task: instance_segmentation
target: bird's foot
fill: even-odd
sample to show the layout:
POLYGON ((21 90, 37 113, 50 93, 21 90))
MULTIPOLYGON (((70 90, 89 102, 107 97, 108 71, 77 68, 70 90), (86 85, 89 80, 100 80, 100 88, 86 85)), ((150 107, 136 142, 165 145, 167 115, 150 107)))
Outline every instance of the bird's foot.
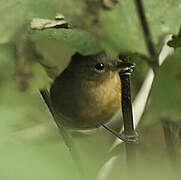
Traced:
POLYGON ((105 125, 102 125, 103 127, 116 137, 123 141, 127 143, 128 143, 132 144, 130 143, 138 144, 139 142, 139 137, 137 133, 135 131, 134 134, 130 135, 126 135, 124 132, 120 133, 119 133, 105 125))
POLYGON ((120 140, 121 138, 124 142, 128 143, 132 144, 130 143, 138 144, 139 142, 139 137, 137 133, 135 131, 135 133, 131 135, 127 135, 123 132, 124 133, 119 134, 120 140))
POLYGON ((119 73, 120 76, 131 75, 132 71, 133 73, 134 67, 137 65, 135 63, 127 62, 121 62, 120 65, 121 65, 121 69, 119 73))

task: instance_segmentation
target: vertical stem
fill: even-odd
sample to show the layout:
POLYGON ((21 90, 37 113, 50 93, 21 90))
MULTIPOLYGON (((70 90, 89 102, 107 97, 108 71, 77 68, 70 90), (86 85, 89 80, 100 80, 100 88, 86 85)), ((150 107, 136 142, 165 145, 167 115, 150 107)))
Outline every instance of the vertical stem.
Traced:
MULTIPOLYGON (((120 77, 121 78, 122 90, 122 109, 124 126, 124 130, 125 138, 128 139, 128 141, 126 141, 126 145, 127 161, 128 170, 130 170, 130 173, 134 168, 135 170, 136 158, 136 150, 135 145, 136 139, 136 135, 134 128, 133 118, 132 109, 131 96, 130 79, 129 75, 125 75, 120 77), (129 142, 129 139, 135 139, 132 143, 129 142)), ((126 62, 128 62, 128 58, 125 56, 120 56, 120 59, 126 62)))
POLYGON ((143 5, 142 0, 135 0, 135 4, 137 9, 137 11, 140 21, 144 35, 145 40, 148 51, 150 56, 150 61, 152 62, 150 62, 153 67, 158 66, 158 60, 157 55, 155 51, 154 44, 153 44, 151 35, 149 27, 147 21, 145 14, 144 8, 143 5))
POLYGON ((42 89, 41 88, 40 93, 43 98, 43 99, 52 115, 53 118, 58 128, 60 133, 62 136, 64 141, 72 156, 72 160, 73 159, 75 163, 77 168, 81 175, 82 176, 84 177, 84 174, 83 169, 81 165, 80 160, 78 156, 78 154, 75 147, 71 136, 62 125, 57 116, 51 104, 51 103, 48 90, 46 89, 42 89))
POLYGON ((124 130, 125 134, 130 135, 134 135, 134 127, 133 123, 132 119, 133 121, 132 108, 131 100, 130 87, 130 80, 129 75, 124 75, 126 76, 121 77, 122 91, 122 107, 124 122, 124 130))

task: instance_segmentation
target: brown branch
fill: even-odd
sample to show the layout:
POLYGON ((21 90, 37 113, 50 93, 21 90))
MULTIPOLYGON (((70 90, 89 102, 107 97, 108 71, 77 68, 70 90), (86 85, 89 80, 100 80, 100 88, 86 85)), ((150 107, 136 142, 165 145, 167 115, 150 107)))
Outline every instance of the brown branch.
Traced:
MULTIPOLYGON (((122 94, 122 110, 124 126, 124 131, 126 146, 127 160, 127 164, 129 172, 133 172, 133 169, 135 172, 136 162, 136 151, 135 144, 139 142, 138 141, 134 128, 133 118, 132 109, 131 94, 130 79, 129 75, 120 75, 121 80, 122 94)), ((125 62, 128 62, 128 57, 126 56, 120 56, 120 59, 125 62)))

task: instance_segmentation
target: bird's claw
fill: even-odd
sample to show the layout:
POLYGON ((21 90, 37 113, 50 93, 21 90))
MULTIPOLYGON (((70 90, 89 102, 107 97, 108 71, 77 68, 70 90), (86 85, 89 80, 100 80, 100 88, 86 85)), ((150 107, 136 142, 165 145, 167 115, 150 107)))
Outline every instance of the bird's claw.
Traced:
POLYGON ((119 73, 120 76, 131 75, 131 72, 132 74, 134 67, 137 65, 135 63, 127 62, 121 62, 121 65, 122 67, 119 73))
POLYGON ((123 132, 124 133, 119 134, 120 138, 121 139, 125 142, 128 143, 133 144, 131 143, 138 144, 139 142, 139 137, 137 133, 135 131, 135 133, 131 135, 127 135, 123 132))

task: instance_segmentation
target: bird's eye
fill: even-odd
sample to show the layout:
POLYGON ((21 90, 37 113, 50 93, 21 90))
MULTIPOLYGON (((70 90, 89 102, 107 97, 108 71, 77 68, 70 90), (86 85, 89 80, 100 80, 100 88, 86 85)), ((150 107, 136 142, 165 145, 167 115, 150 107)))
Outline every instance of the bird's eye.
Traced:
POLYGON ((95 65, 96 70, 103 70, 104 68, 104 64, 103 63, 99 63, 95 65))

